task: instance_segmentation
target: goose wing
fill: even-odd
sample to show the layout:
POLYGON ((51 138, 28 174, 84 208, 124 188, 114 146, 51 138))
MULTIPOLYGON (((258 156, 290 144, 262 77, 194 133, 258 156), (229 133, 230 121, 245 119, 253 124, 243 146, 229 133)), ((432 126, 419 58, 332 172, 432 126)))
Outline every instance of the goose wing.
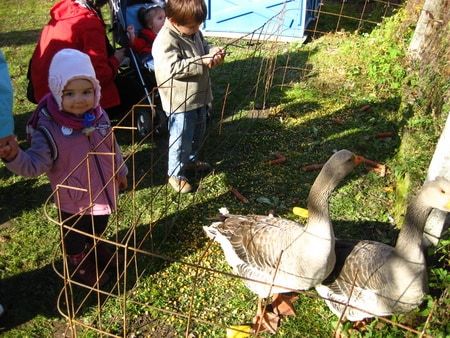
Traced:
POLYGON ((383 308, 380 295, 382 295, 384 289, 388 288, 390 283, 385 272, 387 267, 388 258, 392 256, 393 248, 382 243, 370 241, 357 241, 337 240, 335 246, 337 260, 333 272, 316 289, 321 296, 326 299, 327 304, 332 311, 338 316, 346 310, 345 317, 350 320, 361 320, 364 318, 373 316, 374 313, 378 315, 388 315, 383 308), (352 305, 346 309, 346 304, 352 305), (363 309, 367 310, 368 312, 361 311, 363 309))
POLYGON ((246 264, 259 270, 266 271, 277 268, 281 255, 288 251, 292 250, 292 244, 304 231, 304 227, 299 223, 289 220, 272 216, 250 215, 229 215, 224 221, 215 223, 209 227, 205 227, 205 231, 217 241, 221 243, 226 256, 231 250, 235 256, 231 261, 227 258, 229 264, 235 267, 241 264, 246 264), (227 248, 224 248, 224 243, 227 248))

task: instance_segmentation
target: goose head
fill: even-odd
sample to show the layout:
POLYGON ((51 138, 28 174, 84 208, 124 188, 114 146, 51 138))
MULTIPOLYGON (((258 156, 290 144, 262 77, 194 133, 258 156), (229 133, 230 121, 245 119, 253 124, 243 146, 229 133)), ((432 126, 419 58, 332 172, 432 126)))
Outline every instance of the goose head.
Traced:
POLYGON ((334 238, 333 230, 329 217, 329 208, 328 201, 331 194, 340 181, 344 178, 357 166, 363 162, 364 158, 356 155, 349 150, 343 149, 333 154, 324 165, 322 169, 313 184, 309 193, 307 201, 308 217, 307 225, 309 233, 313 233, 321 238, 330 238, 332 245, 334 238))
POLYGON ((438 209, 443 211, 450 212, 450 181, 442 177, 437 177, 435 180, 426 182, 423 186, 419 195, 418 196, 418 202, 429 207, 438 209))
POLYGON ((428 216, 432 208, 440 209, 445 212, 450 212, 450 181, 442 177, 439 177, 434 180, 426 182, 422 187, 416 197, 408 206, 404 222, 398 237, 396 245, 396 251, 404 257, 408 257, 409 260, 414 261, 423 260, 423 253, 422 240, 424 227, 428 216))
POLYGON ((308 200, 318 195, 326 195, 323 197, 328 197, 329 195, 342 179, 348 175, 353 169, 364 161, 364 157, 355 155, 352 151, 342 149, 333 154, 324 165, 318 176, 314 182, 309 195, 308 200))

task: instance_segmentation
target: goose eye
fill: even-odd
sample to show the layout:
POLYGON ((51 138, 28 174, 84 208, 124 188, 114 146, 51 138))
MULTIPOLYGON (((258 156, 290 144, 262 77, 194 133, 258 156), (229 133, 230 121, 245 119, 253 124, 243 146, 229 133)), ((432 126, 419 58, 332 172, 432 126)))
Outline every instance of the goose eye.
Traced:
POLYGON ((441 193, 444 194, 446 194, 446 191, 443 189, 441 189, 441 193))

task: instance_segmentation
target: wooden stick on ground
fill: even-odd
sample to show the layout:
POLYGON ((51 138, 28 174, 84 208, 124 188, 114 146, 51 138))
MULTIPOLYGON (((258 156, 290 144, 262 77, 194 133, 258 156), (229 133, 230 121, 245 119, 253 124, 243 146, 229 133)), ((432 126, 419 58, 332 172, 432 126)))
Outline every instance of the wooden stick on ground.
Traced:
POLYGON ((234 195, 237 199, 243 203, 249 203, 249 200, 239 192, 236 188, 232 187, 230 187, 230 190, 234 195))
POLYGON ((271 165, 276 165, 281 164, 285 162, 286 162, 287 158, 282 154, 278 152, 277 152, 273 155, 275 155, 275 159, 271 160, 270 159, 267 163, 271 165))

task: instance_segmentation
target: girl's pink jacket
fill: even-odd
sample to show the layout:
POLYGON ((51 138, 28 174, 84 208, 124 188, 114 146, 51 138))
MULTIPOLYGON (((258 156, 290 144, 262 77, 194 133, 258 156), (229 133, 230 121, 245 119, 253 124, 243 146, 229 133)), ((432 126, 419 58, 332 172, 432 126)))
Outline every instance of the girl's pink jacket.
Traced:
POLYGON ((31 137, 31 147, 25 151, 20 150, 16 158, 6 164, 7 168, 18 175, 33 177, 46 172, 49 179, 57 207, 61 210, 71 214, 75 214, 85 210, 86 214, 101 215, 110 214, 116 207, 118 192, 118 184, 115 173, 119 176, 126 176, 128 171, 123 159, 120 148, 111 132, 111 125, 105 111, 95 125, 95 129, 89 137, 78 131, 69 129, 56 123, 43 108, 40 112, 38 125, 31 137))

